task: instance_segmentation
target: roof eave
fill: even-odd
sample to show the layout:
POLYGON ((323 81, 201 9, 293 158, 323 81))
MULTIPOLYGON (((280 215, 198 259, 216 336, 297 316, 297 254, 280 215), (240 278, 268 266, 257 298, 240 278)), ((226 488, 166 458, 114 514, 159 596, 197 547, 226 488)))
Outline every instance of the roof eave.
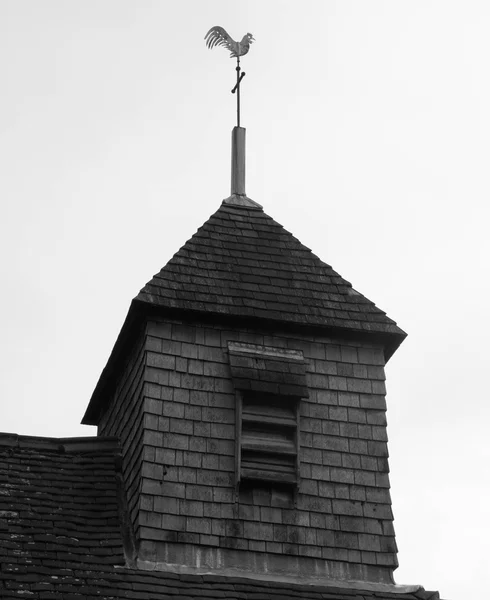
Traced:
POLYGON ((109 400, 107 396, 111 383, 115 380, 119 367, 126 356, 127 352, 141 325, 145 309, 144 305, 140 302, 134 299, 130 306, 122 327, 117 338, 107 362, 99 378, 80 424, 97 426, 99 422, 102 412, 109 400))
POLYGON ((235 325, 240 324, 260 323, 262 327, 277 327, 279 322, 284 330, 301 330, 316 334, 329 332, 335 336, 345 339, 364 339, 381 345, 384 350, 385 361, 388 361, 403 341, 407 334, 397 327, 398 332, 386 332, 351 329, 346 328, 298 323, 254 317, 243 317, 226 314, 171 308, 146 302, 137 297, 131 303, 129 310, 106 365, 101 374, 92 395, 81 423, 87 425, 97 426, 110 398, 111 389, 115 383, 122 364, 147 318, 151 315, 181 317, 192 317, 196 320, 204 320, 208 322, 227 321, 232 321, 235 325))

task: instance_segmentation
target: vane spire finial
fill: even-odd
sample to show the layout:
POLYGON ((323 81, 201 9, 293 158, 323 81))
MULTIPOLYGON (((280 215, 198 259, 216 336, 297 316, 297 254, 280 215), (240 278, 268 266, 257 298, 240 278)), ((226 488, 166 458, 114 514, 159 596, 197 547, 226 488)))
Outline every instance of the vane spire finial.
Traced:
POLYGON ((247 197, 245 191, 245 136, 246 130, 240 126, 240 84, 246 72, 241 72, 240 65, 240 57, 248 53, 251 44, 254 40, 252 34, 248 33, 244 36, 240 42, 235 42, 221 26, 215 26, 208 31, 205 37, 207 47, 211 49, 216 46, 223 46, 230 50, 230 57, 237 59, 236 71, 237 75, 236 83, 231 92, 237 96, 237 126, 233 128, 232 135, 232 157, 231 180, 231 196, 223 201, 227 204, 252 208, 262 208, 260 205, 247 197))

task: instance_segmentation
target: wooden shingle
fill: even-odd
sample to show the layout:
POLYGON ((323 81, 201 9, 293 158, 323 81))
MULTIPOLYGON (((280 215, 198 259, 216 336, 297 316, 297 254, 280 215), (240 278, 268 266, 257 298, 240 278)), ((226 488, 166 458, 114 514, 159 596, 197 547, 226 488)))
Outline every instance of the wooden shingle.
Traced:
POLYGON ((140 292, 136 300, 155 306, 218 315, 259 319, 301 325, 339 329, 358 332, 388 335, 392 338, 391 345, 398 346, 406 335, 389 317, 372 302, 354 290, 352 285, 321 260, 260 208, 228 205, 224 203, 140 292))

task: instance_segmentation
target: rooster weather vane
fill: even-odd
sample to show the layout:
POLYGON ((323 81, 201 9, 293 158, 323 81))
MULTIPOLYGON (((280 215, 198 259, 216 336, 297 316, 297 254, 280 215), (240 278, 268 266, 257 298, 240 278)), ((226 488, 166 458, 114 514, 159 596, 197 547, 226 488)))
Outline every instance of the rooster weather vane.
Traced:
POLYGON ((226 31, 221 26, 214 26, 206 33, 205 38, 207 47, 211 49, 216 46, 223 46, 230 51, 230 58, 237 58, 237 67, 236 65, 237 79, 236 84, 231 91, 233 94, 237 93, 237 126, 240 127, 240 83, 246 73, 241 71, 240 66, 240 57, 248 53, 251 44, 254 40, 252 34, 248 33, 244 36, 240 42, 234 41, 226 31))

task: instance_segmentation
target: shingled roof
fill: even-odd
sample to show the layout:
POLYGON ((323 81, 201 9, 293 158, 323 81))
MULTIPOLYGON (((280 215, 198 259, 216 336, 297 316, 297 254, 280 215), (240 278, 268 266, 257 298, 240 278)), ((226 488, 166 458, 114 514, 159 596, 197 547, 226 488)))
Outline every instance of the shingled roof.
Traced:
POLYGON ((389 317, 372 302, 353 289, 352 285, 321 260, 258 206, 235 206, 224 203, 142 290, 136 300, 163 307, 222 315, 269 320, 302 325, 384 335, 391 338, 391 354, 406 335, 389 317))
POLYGON ((225 200, 220 207, 157 274, 147 283, 133 301, 116 343, 94 391, 82 423, 96 424, 103 404, 107 398, 107 387, 117 374, 133 335, 148 312, 161 310, 214 319, 254 320, 258 324, 286 327, 304 327, 329 331, 343 337, 355 336, 359 340, 366 338, 381 343, 386 361, 391 357, 406 336, 405 332, 371 301, 353 289, 352 285, 314 254, 281 225, 265 213, 261 206, 252 201, 243 205, 230 203, 225 200))
POLYGON ((437 600, 439 595, 416 586, 392 586, 364 589, 359 585, 333 585, 298 584, 210 574, 194 575, 139 569, 129 566, 124 556, 125 541, 124 508, 118 486, 118 448, 114 438, 76 438, 68 439, 36 438, 0 433, 0 595, 1 599, 24 598, 43 600, 124 599, 128 600, 180 598, 188 600, 214 599, 247 600, 394 600, 437 600))

